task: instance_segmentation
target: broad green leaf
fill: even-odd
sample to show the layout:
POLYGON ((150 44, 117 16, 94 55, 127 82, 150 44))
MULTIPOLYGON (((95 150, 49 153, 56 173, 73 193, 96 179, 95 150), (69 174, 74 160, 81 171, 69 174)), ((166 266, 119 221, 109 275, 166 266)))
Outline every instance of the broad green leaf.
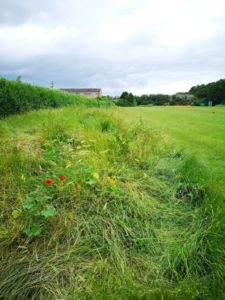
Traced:
POLYGON ((35 236, 39 236, 41 233, 41 229, 40 225, 34 224, 36 225, 31 226, 31 227, 24 230, 24 233, 29 237, 35 236))
POLYGON ((29 209, 30 209, 35 207, 35 203, 34 200, 30 199, 28 199, 23 205, 24 208, 29 209))
POLYGON ((41 211, 41 215, 45 217, 46 218, 50 217, 55 215, 55 209, 54 207, 49 205, 50 206, 48 206, 41 211))

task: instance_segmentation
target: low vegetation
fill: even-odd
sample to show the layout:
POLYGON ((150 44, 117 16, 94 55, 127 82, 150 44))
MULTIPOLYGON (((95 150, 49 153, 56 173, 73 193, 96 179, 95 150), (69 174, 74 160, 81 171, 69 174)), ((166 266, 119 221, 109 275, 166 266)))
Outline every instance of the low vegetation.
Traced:
POLYGON ((0 253, 0 296, 5 299, 222 299, 224 292, 224 228, 223 193, 212 185, 208 185, 207 170, 194 157, 176 149, 166 135, 156 129, 147 129, 143 122, 138 121, 136 125, 125 123, 115 116, 115 108, 86 108, 82 106, 71 106, 54 110, 47 109, 7 118, 0 122, 0 253))
POLYGON ((105 97, 97 100, 89 99, 79 95, 75 95, 55 90, 49 88, 45 88, 29 84, 23 83, 19 81, 10 81, 0 77, 0 118, 6 117, 6 116, 14 114, 23 113, 27 111, 34 110, 51 107, 53 108, 66 106, 69 105, 83 105, 91 107, 95 106, 106 105, 112 105, 111 101, 105 97))

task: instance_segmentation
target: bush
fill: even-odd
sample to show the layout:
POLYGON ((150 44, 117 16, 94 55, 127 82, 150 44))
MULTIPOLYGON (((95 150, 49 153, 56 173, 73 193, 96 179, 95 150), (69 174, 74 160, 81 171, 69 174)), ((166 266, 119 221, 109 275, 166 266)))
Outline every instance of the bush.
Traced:
POLYGON ((16 114, 25 112, 31 110, 35 110, 43 108, 51 107, 55 108, 69 105, 74 104, 82 104, 86 106, 112 105, 112 103, 108 98, 102 98, 97 101, 94 99, 89 99, 79 95, 75 95, 47 88, 35 86, 18 81, 10 81, 0 77, 0 118, 2 118, 12 114, 16 114))

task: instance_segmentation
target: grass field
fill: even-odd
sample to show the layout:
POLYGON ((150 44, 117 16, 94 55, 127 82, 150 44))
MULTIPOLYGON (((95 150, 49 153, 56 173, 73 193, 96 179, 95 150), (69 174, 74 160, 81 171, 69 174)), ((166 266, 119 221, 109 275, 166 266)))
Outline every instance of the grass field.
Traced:
POLYGON ((224 299, 224 151, 225 108, 142 107, 130 108, 89 108, 72 106, 67 108, 42 110, 8 118, 0 122, 0 296, 4 299, 178 299, 224 299))
POLYGON ((225 107, 159 107, 156 106, 152 107, 146 107, 124 108, 119 110, 118 115, 123 118, 123 119, 132 123, 139 120, 142 120, 143 124, 149 128, 154 128, 167 135, 170 139, 177 147, 188 154, 194 154, 199 162, 200 161, 208 170, 208 175, 215 184, 218 183, 218 187, 225 189, 225 107))

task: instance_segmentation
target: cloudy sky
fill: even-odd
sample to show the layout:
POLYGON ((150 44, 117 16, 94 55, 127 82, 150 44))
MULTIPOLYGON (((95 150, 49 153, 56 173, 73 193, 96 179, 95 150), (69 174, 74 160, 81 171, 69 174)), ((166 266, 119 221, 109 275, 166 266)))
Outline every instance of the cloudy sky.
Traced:
POLYGON ((225 77, 225 0, 78 0, 0 0, 0 76, 13 79, 18 75, 25 81, 40 85, 49 86, 51 79, 55 81, 55 87, 101 87, 104 94, 119 95, 122 91, 127 90, 136 94, 151 93, 174 93, 178 91, 187 91, 193 85, 217 80, 225 77))

